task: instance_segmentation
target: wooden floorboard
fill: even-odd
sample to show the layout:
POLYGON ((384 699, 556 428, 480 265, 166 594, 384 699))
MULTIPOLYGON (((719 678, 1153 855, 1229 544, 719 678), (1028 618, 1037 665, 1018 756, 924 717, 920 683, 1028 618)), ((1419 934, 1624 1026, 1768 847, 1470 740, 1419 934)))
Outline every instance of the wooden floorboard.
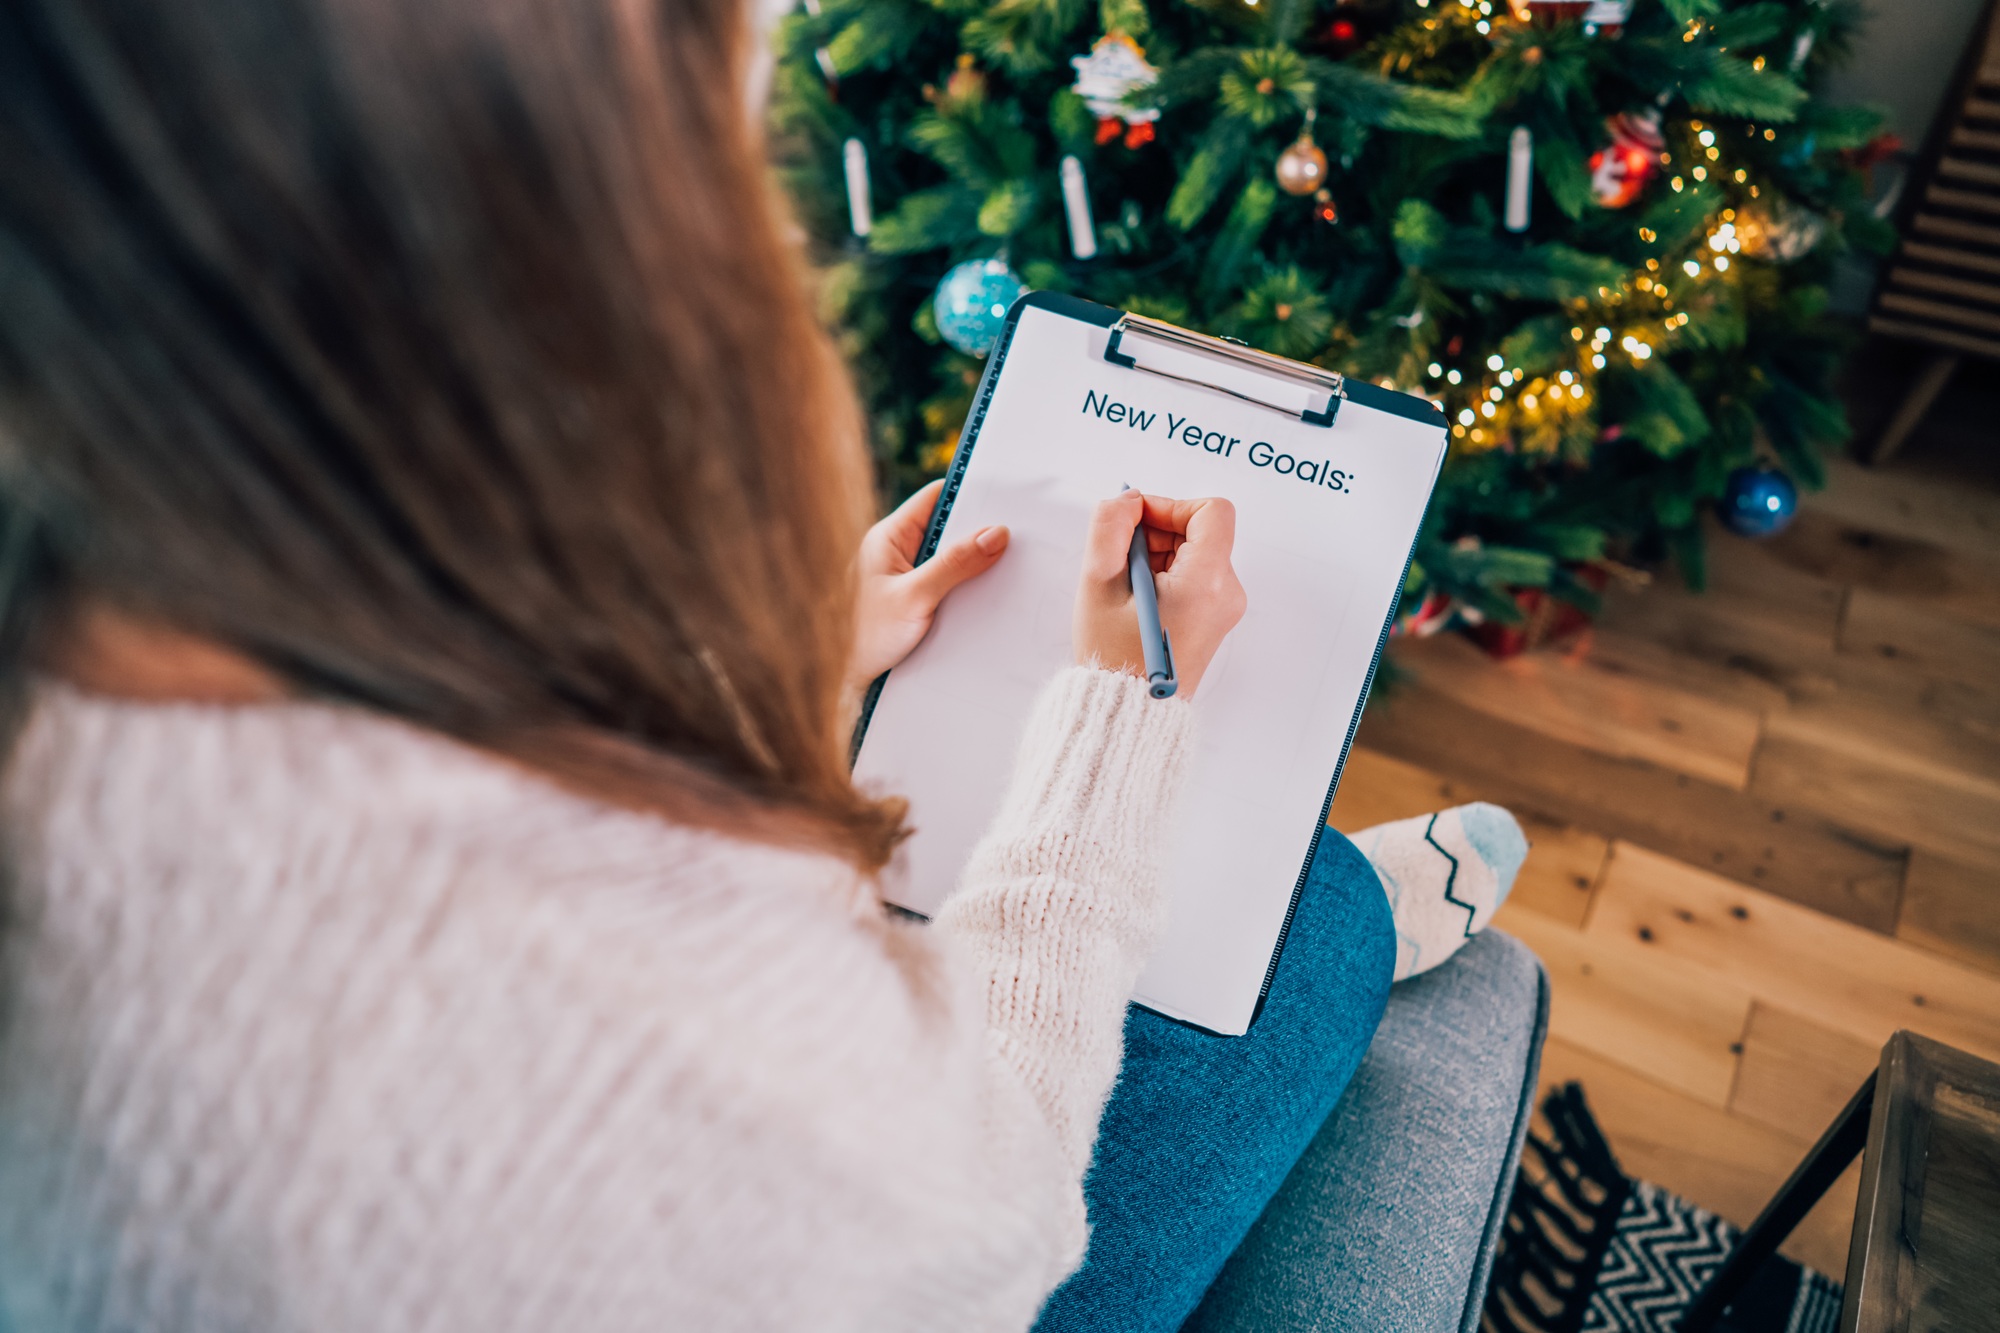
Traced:
POLYGON ((1967 965, 2000 975, 2000 865, 1967 865, 1921 849, 1912 855, 1896 931, 1898 938, 1967 965))
POLYGON ((1765 1001, 1753 1001, 1741 1048, 1741 1058, 1727 1106, 1731 1112, 1787 1133, 1803 1143, 1816 1142, 1876 1067, 1881 1049, 1876 1045, 1765 1001))
POLYGON ((1848 596, 1838 640, 1842 652, 1898 664, 1930 676, 1987 688, 2000 676, 2000 627, 1940 612, 1889 593, 1855 587, 1848 596))
POLYGON ((1988 625, 2000 625, 2000 561, 1961 553, 1925 537, 1881 532, 1843 521, 1812 507, 1802 510, 1791 527, 1762 546, 1770 559, 1822 581, 1870 591, 1908 605, 1988 625))
POLYGON ((1634 673, 1604 668, 1592 656, 1536 653, 1497 663, 1470 641, 1458 635, 1441 635, 1407 645, 1398 656, 1398 665, 1417 674, 1428 688, 1475 710, 1534 731, 1550 739, 1613 758, 1637 760, 1739 791, 1747 785, 1751 758, 1758 741, 1760 713, 1634 673))
POLYGON ((2000 862, 2000 779, 1940 766, 1913 752, 1889 757, 1850 742, 1857 739, 1787 717, 1773 718, 1756 758, 1751 792, 1781 808, 1807 809, 1886 846, 1899 841, 1961 860, 2000 862))
POLYGON ((1829 463, 1827 488, 1808 498, 1807 511, 1869 532, 1939 544, 1963 557, 1980 560, 1990 566, 2000 567, 2000 509, 1990 491, 1942 484, 1904 469, 1873 469, 1843 458, 1829 463))
POLYGON ((1753 1001, 1751 992, 1683 969, 1676 963, 1615 937, 1587 933, 1512 904, 1498 915, 1495 924, 1523 941, 1542 958, 1552 980, 1551 1034, 1717 1108, 1727 1107, 1736 1076, 1739 1051, 1753 1001))
POLYGON ((1741 989, 1879 1047, 1898 1028, 1910 1028, 1992 1059, 2000 1059, 2000 979, 1959 965, 1934 954, 1633 845, 1618 842, 1592 901, 1585 933, 1645 947, 1658 961, 1673 963, 1687 976, 1741 989))
POLYGON ((1638 761, 1617 759, 1563 743, 1435 693, 1420 676, 1404 681, 1389 700, 1368 710, 1359 737, 1370 748, 1462 782, 1487 798, 1545 820, 1649 847, 1885 933, 1894 930, 1907 850, 1901 840, 1850 827, 1817 812, 1708 783, 1638 761))
MULTIPOLYGON (((1331 820, 1347 831, 1476 799, 1504 804, 1521 818, 1532 848, 1513 895, 1495 920, 1541 955, 1553 981, 1543 1087, 1579 1080, 1624 1169, 1742 1224, 1749 1223, 1864 1079, 1891 1033, 1904 1027, 2000 1060, 2000 497, 1988 490, 1840 463, 1788 532, 1763 543, 1712 533, 1707 591, 1693 592, 1665 574, 1643 588, 1613 587, 1597 624, 1580 639, 1498 664, 1458 637, 1395 645, 1396 686, 1370 708, 1331 820)), ((1841 1278, 1859 1169, 1851 1169, 1787 1244, 1788 1255, 1841 1278)))

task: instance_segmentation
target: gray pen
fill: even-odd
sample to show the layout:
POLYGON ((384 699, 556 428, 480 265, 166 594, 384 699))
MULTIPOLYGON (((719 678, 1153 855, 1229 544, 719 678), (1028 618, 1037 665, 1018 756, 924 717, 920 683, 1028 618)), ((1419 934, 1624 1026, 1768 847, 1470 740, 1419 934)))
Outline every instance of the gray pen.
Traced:
POLYGON ((1172 697, 1178 689, 1172 660, 1170 640, 1160 621, 1156 592, 1142 523, 1133 533, 1128 558, 1128 572, 1139 624, 1145 670, 1151 697, 1161 699, 1172 697))

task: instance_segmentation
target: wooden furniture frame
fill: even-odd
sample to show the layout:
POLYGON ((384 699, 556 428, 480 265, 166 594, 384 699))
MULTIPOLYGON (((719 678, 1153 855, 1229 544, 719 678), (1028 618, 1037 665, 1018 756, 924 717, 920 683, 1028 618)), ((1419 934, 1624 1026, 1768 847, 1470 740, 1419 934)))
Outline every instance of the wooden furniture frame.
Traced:
POLYGON ((1860 1152, 1863 1164, 1840 1323, 1841 1333, 1900 1333, 1931 1329, 1992 1327, 2000 1309, 2000 1136, 2000 1066, 1903 1030, 1884 1047, 1880 1063, 1730 1254, 1681 1323, 1681 1333, 1712 1333, 1731 1301, 1860 1152))

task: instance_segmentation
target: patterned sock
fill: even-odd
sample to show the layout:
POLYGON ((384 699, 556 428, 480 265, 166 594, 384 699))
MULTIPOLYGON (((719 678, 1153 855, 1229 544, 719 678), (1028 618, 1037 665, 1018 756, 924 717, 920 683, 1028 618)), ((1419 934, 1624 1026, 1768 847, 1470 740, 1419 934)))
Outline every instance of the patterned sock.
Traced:
POLYGON ((1355 834, 1351 839, 1377 872, 1390 903, 1398 940, 1395 980, 1399 981, 1442 964, 1488 923, 1509 892, 1529 848, 1515 817, 1498 806, 1482 802, 1375 826, 1355 834))

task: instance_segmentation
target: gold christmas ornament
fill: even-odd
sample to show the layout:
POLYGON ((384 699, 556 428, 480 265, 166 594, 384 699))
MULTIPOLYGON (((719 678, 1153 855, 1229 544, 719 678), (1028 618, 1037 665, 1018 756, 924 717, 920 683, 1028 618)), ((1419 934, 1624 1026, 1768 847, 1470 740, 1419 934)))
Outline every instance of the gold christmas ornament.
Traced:
POLYGON ((1280 188, 1295 196, 1313 195, 1325 183, 1328 171, 1327 155, 1314 143, 1309 129, 1302 131, 1300 137, 1282 152, 1276 163, 1275 176, 1280 188))

